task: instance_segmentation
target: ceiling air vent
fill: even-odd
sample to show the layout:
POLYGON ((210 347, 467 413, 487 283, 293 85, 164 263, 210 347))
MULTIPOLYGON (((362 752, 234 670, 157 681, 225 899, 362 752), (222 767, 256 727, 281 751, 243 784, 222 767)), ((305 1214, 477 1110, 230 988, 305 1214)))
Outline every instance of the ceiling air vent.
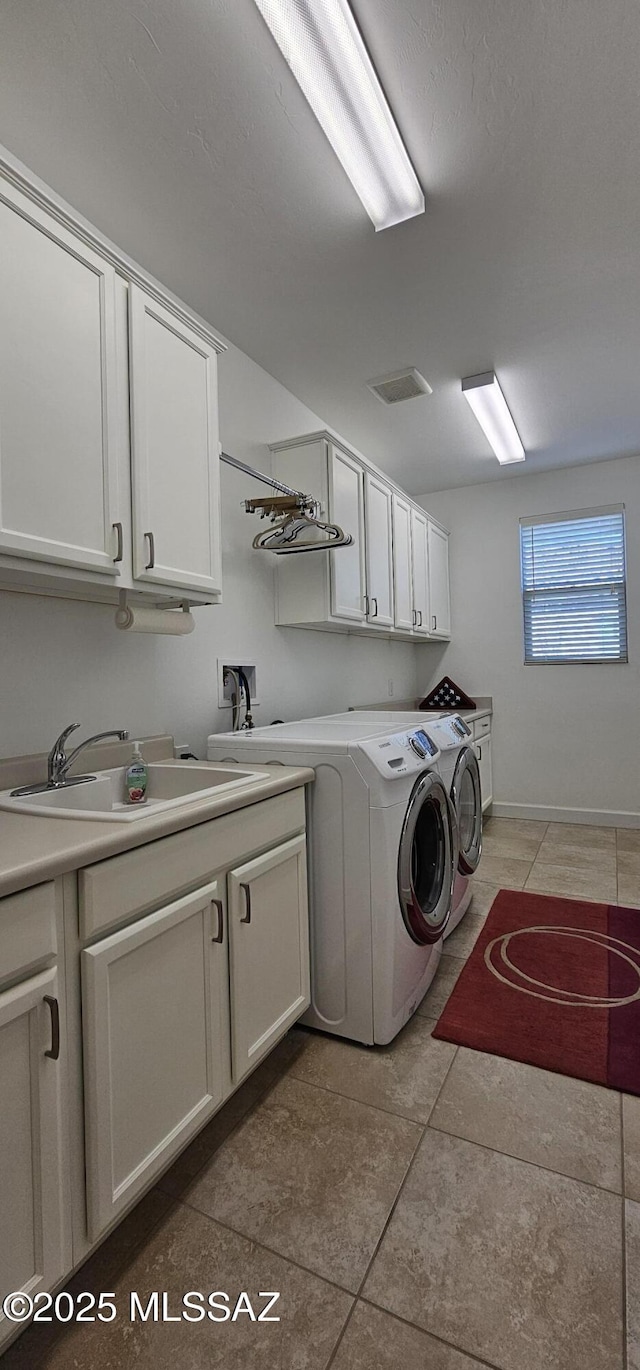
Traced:
POLYGON ((422 395, 431 394, 432 390, 425 378, 415 368, 409 368, 386 376, 373 379, 367 383, 368 387, 377 397, 380 401, 387 405, 396 404, 422 395))

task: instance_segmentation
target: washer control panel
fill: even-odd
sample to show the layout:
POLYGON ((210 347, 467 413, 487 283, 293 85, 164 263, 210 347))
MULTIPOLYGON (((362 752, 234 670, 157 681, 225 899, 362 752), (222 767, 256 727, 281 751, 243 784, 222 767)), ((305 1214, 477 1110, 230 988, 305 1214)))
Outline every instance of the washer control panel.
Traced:
POLYGON ((374 738, 360 742, 359 747, 370 759, 379 773, 388 779, 397 778, 419 772, 435 762, 440 753, 440 749, 431 735, 423 728, 416 728, 389 736, 374 738))

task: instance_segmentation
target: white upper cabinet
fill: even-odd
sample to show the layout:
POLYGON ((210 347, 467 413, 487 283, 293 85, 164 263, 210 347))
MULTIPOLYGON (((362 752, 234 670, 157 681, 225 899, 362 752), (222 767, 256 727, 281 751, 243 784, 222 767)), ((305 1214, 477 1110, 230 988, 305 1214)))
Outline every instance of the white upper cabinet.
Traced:
POLYGON ((329 453, 329 517, 353 537, 353 546, 341 548, 331 554, 331 610, 336 617, 361 622, 365 619, 364 515, 364 471, 359 463, 332 444, 329 453))
POLYGON ((428 561, 428 532, 426 515, 412 507, 411 512, 411 546, 412 568, 413 632, 418 635, 427 636, 429 632, 429 584, 428 561))
POLYGON ((12 185, 0 186, 0 553, 117 576, 122 517, 118 501, 118 455, 116 451, 117 364, 115 338, 115 271, 111 265, 12 185))
POLYGON ((131 386, 134 576, 141 580, 190 590, 221 592, 220 512, 217 395, 217 356, 214 347, 134 284, 130 288, 130 364, 131 386))
POLYGON ((431 636, 449 638, 451 629, 449 581, 448 534, 429 519, 428 529, 429 609, 429 632, 431 636))
POLYGON ((411 507, 408 501, 394 493, 392 498, 393 504, 393 559, 394 581, 394 622, 397 629, 406 632, 411 631, 414 622, 412 592, 411 518, 411 507))
POLYGON ((392 491, 386 482, 369 471, 365 473, 365 489, 367 617, 370 622, 383 626, 394 626, 393 538, 392 525, 392 491))

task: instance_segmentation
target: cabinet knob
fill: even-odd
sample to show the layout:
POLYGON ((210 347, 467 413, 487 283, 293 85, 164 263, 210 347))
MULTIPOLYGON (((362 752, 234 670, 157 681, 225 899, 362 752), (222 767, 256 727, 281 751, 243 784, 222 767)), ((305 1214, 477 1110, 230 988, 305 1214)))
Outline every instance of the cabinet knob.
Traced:
POLYGON ((44 1001, 48 1006, 51 1014, 51 1027, 52 1033, 51 1044, 51 1048, 45 1051, 44 1055, 54 1060, 59 1060, 60 1050, 60 1025, 59 1006, 57 998, 45 994, 44 1001))
POLYGON ((246 912, 245 916, 240 919, 241 923, 249 924, 251 921, 251 893, 249 884, 241 883, 240 888, 243 892, 245 900, 246 912))
POLYGON ((145 569, 153 569, 155 564, 155 549, 154 536, 153 532, 149 531, 144 534, 144 538, 148 540, 149 550, 149 559, 145 566, 145 569))
POLYGON ((216 908, 218 915, 218 930, 216 935, 211 940, 215 943, 222 943, 224 939, 224 910, 222 901, 216 898, 211 900, 212 906, 216 908))

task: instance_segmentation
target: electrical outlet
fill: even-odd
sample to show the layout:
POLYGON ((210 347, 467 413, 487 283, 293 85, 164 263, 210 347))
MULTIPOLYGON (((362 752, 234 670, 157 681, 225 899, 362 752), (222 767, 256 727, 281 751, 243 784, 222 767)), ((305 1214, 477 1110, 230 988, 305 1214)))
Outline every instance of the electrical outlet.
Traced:
POLYGON ((231 709, 232 705, 232 694, 236 688, 232 677, 225 675, 229 669, 235 670, 242 669, 246 675, 251 696, 251 704, 252 708, 260 702, 257 696, 257 675, 256 666, 234 658, 229 654, 224 658, 219 658, 217 663, 218 673, 218 707, 231 709))

